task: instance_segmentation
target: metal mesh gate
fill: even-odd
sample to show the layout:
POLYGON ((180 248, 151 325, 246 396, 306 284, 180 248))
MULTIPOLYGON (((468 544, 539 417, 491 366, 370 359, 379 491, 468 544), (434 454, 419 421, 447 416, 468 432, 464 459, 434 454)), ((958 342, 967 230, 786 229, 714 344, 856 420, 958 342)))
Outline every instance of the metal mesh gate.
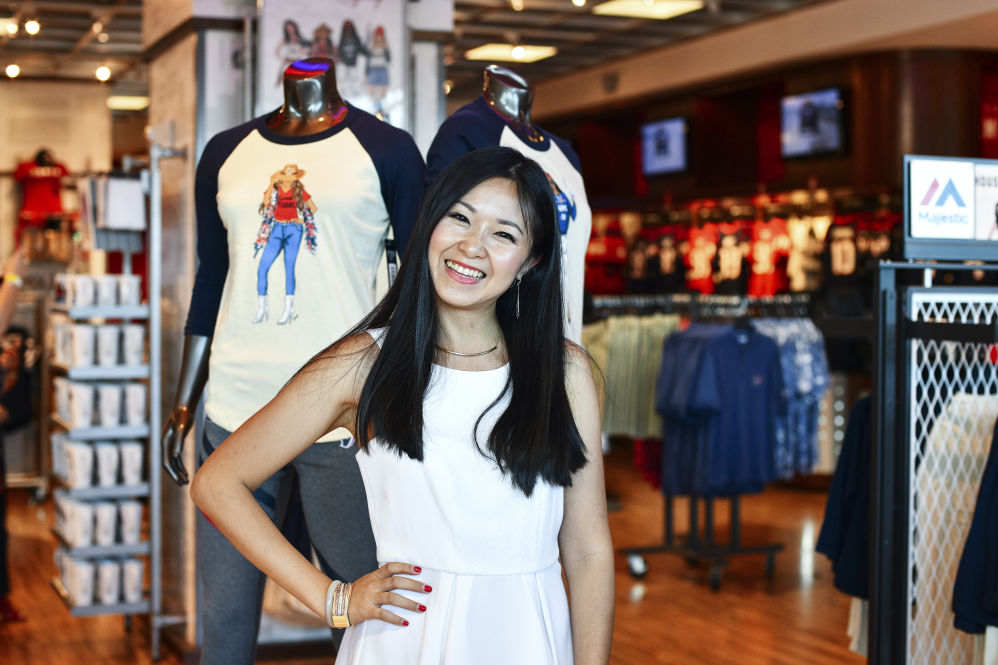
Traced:
MULTIPOLYGON (((974 662, 975 639, 953 628, 952 593, 958 565, 973 514, 976 497, 998 415, 998 364, 994 364, 994 345, 915 340, 911 344, 909 361, 910 413, 909 525, 908 600, 908 663, 915 665, 967 665, 974 662)), ((986 323, 998 319, 998 293, 977 290, 960 292, 932 289, 911 291, 908 311, 912 321, 964 323, 986 323)))

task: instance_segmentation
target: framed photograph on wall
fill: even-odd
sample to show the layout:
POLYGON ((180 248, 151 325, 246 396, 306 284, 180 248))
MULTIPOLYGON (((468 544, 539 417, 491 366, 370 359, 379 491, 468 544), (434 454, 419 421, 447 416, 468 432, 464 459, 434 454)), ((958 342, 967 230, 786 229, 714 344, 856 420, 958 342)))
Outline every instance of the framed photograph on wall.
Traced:
POLYGON ((259 3, 257 73, 255 113, 262 116, 283 104, 282 75, 287 66, 297 60, 310 57, 329 57, 336 61, 337 88, 344 100, 357 107, 376 115, 398 127, 409 130, 408 93, 408 30, 406 22, 406 0, 310 0, 292 3, 264 0, 259 3))

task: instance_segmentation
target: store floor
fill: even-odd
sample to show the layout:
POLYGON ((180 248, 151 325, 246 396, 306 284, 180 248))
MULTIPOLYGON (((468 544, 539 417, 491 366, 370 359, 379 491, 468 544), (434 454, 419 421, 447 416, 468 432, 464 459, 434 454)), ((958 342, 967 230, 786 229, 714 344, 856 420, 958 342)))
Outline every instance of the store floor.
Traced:
MULTIPOLYGON (((641 580, 630 578, 624 556, 617 559, 617 603, 611 665, 835 665, 866 662, 847 650, 845 631, 849 600, 832 588, 830 566, 825 558, 812 552, 821 522, 825 499, 824 493, 773 487, 761 495, 742 500, 743 543, 782 542, 787 548, 776 556, 776 575, 771 581, 765 576, 763 556, 738 557, 725 570, 720 593, 710 592, 707 569, 689 567, 680 557, 664 554, 648 556, 649 573, 641 580)), ((25 623, 0 625, 0 663, 15 665, 146 665, 150 663, 148 623, 139 617, 128 630, 122 617, 73 618, 48 584, 54 572, 51 501, 32 506, 28 491, 11 490, 8 519, 14 603, 29 617, 25 623)), ((632 465, 630 445, 617 441, 607 461, 607 486, 613 504, 621 507, 609 515, 616 547, 656 544, 662 538, 663 506, 660 495, 643 481, 632 465)), ((685 531, 686 502, 677 500, 677 530, 685 531)), ((166 650, 160 664, 181 665, 181 659, 166 650)), ((722 501, 718 511, 719 525, 726 524, 726 507, 722 501)), ((303 665, 322 661, 267 661, 303 665)))

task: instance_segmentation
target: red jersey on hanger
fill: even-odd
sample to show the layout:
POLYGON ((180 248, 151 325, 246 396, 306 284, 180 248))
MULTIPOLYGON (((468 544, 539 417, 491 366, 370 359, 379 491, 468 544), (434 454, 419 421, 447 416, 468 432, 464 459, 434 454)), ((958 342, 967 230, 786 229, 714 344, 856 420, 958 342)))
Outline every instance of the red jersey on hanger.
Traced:
POLYGON ((758 297, 770 297, 787 288, 786 263, 790 246, 790 240, 784 219, 774 218, 767 222, 757 221, 752 225, 752 245, 750 254, 751 270, 748 286, 748 295, 758 297))
POLYGON ((603 235, 592 235, 587 249, 585 259, 586 267, 584 283, 586 290, 595 295, 612 295, 625 293, 627 289, 625 270, 627 262, 627 251, 626 244, 620 233, 618 223, 612 222, 603 235))
POLYGON ((705 294, 714 294, 713 267, 713 260, 717 250, 717 226, 711 222, 699 227, 694 225, 690 228, 688 239, 684 248, 684 262, 686 269, 687 289, 705 294))

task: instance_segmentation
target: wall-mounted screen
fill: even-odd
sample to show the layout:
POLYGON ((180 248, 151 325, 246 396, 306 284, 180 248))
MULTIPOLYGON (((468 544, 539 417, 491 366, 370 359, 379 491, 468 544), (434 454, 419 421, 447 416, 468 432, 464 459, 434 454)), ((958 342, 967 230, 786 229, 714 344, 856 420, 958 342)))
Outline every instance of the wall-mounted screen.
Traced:
POLYGON ((641 127, 642 153, 642 170, 645 175, 651 175, 681 172, 687 170, 687 140, 688 128, 686 118, 677 117, 644 124, 641 127))
POLYGON ((837 87, 805 93, 785 96, 781 98, 781 150, 783 158, 792 158, 844 152, 845 145, 844 126, 843 122, 845 106, 842 90, 837 87))

